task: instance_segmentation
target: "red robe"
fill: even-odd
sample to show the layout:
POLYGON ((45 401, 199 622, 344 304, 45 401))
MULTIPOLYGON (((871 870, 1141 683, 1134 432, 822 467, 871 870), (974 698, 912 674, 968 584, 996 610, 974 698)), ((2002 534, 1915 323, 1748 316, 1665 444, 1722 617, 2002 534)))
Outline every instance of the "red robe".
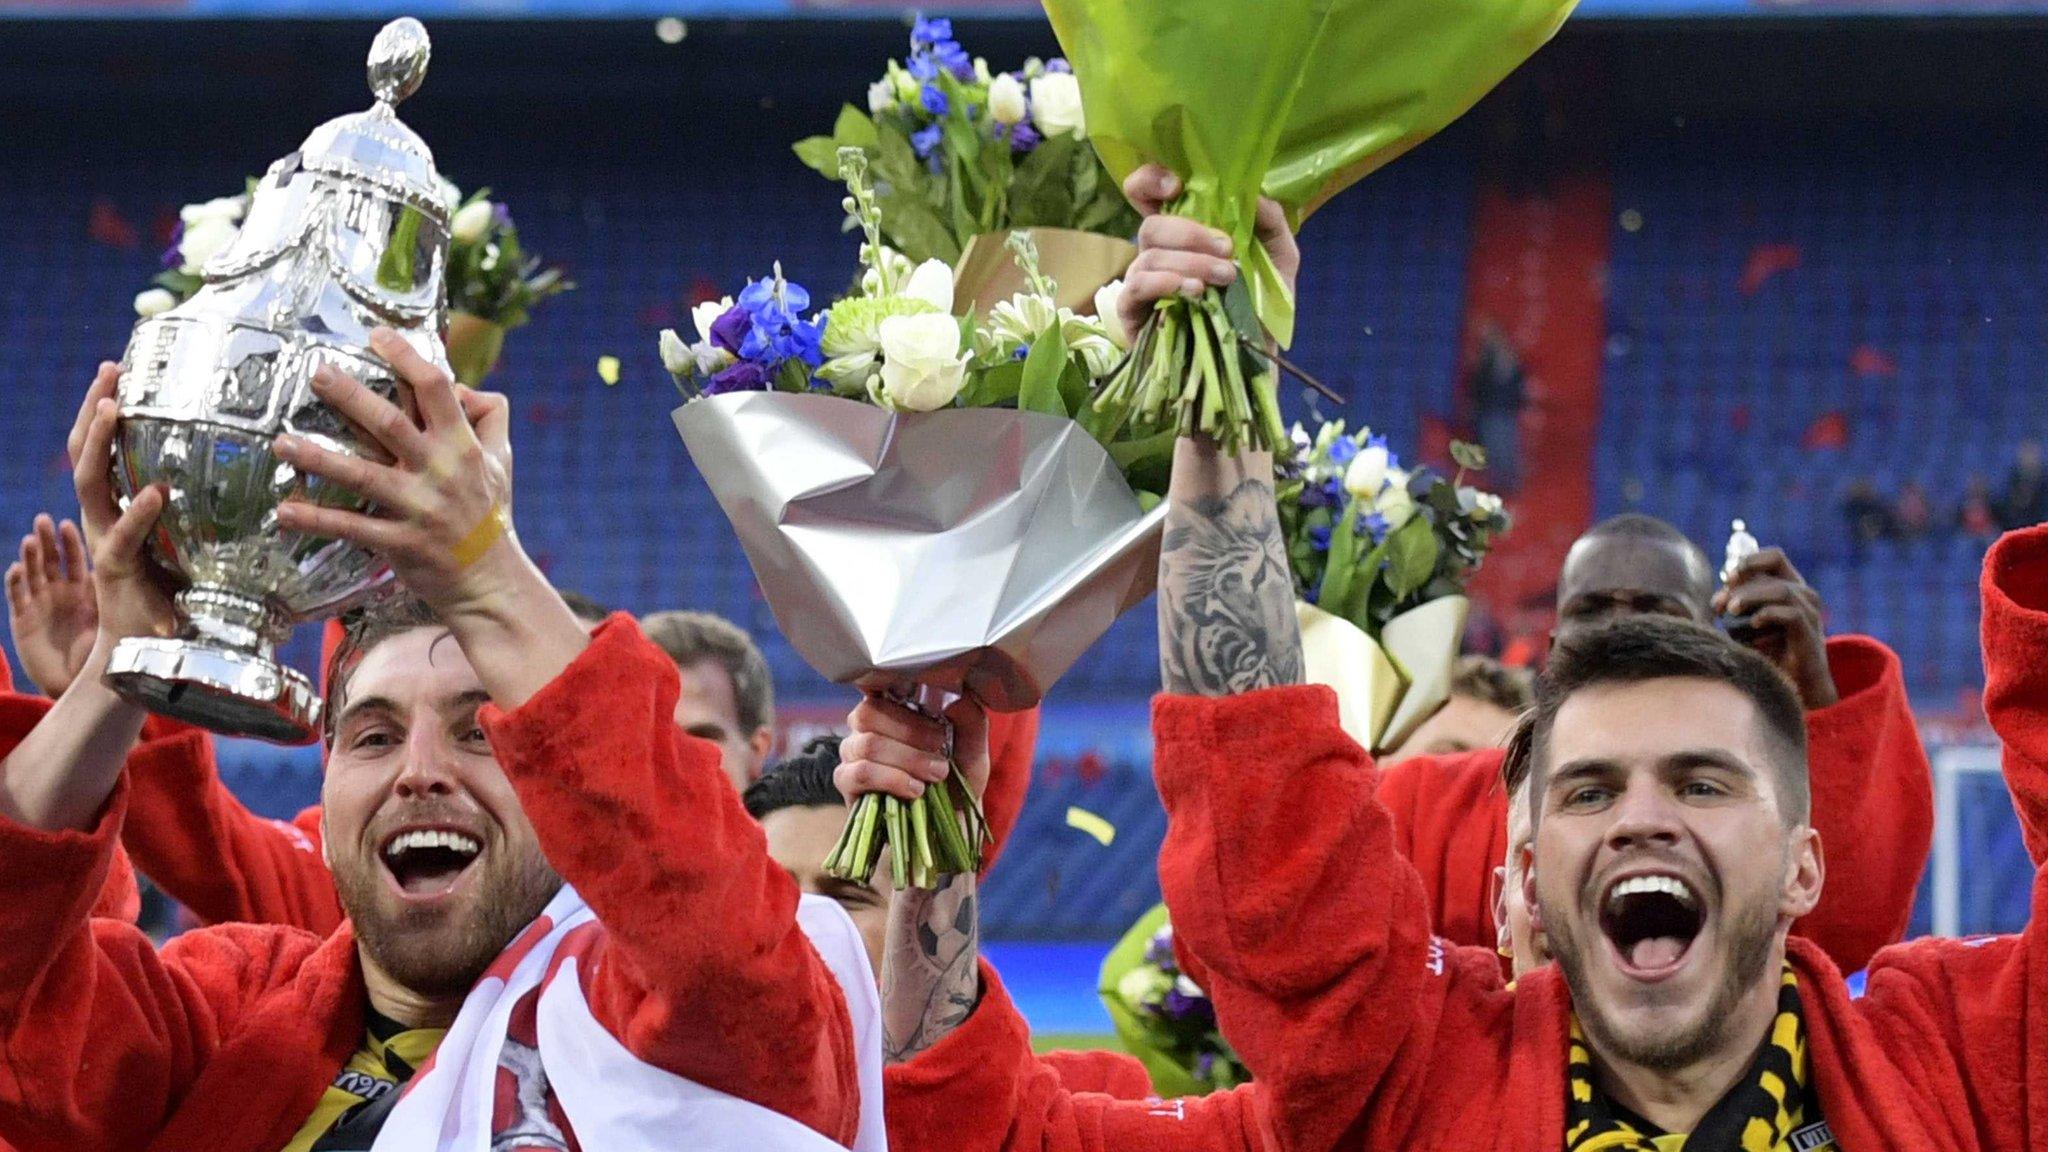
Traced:
MULTIPOLYGON (((1844 973, 1862 969, 1877 950, 1903 938, 1932 840, 1933 806, 1929 763, 1911 711, 1897 655, 1869 637, 1845 636, 1828 641, 1828 655, 1839 702, 1807 714, 1813 818, 1829 865, 1826 896, 1814 912, 1796 923, 1793 930, 1818 944, 1844 973)), ((1507 847, 1506 796, 1499 782, 1504 750, 1486 749, 1452 756, 1415 758, 1388 767, 1380 773, 1379 796, 1393 820, 1396 849, 1416 867, 1439 934, 1457 945, 1493 947, 1496 941, 1492 899, 1495 868, 1502 864, 1507 847)))
MULTIPOLYGON (((1182 962, 1213 996, 1224 1027, 1258 1079, 1250 1086, 1198 1100, 1148 1103, 1071 1092, 1030 1055, 1022 1024, 986 968, 984 998, 967 1023, 889 1078, 888 1113, 894 1147, 1079 1152, 1184 1149, 1371 1152, 1440 1147, 1556 1152, 1563 1133, 1570 998, 1554 964, 1506 988, 1491 949, 1457 947, 1431 934, 1427 893, 1397 850, 1394 823, 1376 798, 1368 759, 1343 734, 1328 690, 1303 686, 1220 700, 1162 697, 1155 704, 1156 772, 1170 822, 1160 868, 1182 962)), ((1851 1002, 1839 973, 1818 946, 1794 937, 1787 953, 1800 976, 1812 1078, 1822 1114, 1845 1149, 2014 1151, 2048 1146, 2048 939, 2048 872, 2037 873, 2030 926, 2020 935, 1965 940, 1923 939, 1885 949, 1870 964, 1867 996, 1851 1002)), ((1987 712, 2005 743, 2005 768, 2037 866, 2048 852, 2048 527, 2009 535, 1988 556, 1983 590, 1987 712)))
MULTIPOLYGON (((859 1097, 850 1023, 835 980, 794 922, 798 894, 722 774, 717 746, 680 734, 671 717, 679 686, 675 666, 624 617, 615 617, 561 676, 514 713, 486 707, 481 721, 552 863, 598 913, 607 929, 587 992, 595 1014, 636 1055, 680 1075, 782 1112, 843 1143, 856 1132, 859 1097)), ((85 916, 110 861, 130 788, 126 775, 91 831, 51 833, 0 823, 0 1139, 23 1150, 272 1152, 290 1139, 363 1036, 365 999, 353 933, 346 924, 326 938, 280 925, 228 925, 186 933, 158 952, 130 925, 85 916)), ((42 711, 40 702, 0 698, 0 753, 11 752, 42 711)))

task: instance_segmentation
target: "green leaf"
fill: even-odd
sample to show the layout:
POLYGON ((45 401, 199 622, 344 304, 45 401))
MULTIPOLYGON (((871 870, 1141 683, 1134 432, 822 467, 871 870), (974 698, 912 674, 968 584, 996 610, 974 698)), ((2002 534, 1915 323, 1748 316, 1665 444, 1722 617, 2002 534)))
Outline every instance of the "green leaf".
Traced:
MULTIPOLYGON (((859 147, 872 152, 878 145, 878 134, 874 120, 849 103, 842 107, 835 122, 833 136, 839 146, 859 147)), ((832 175, 837 176, 836 164, 832 175)))
POLYGON ((1013 404, 1017 401, 1025 366, 1022 361, 1013 361, 977 372, 972 372, 960 398, 960 406, 968 408, 998 407, 1013 404))
POLYGON ((883 229, 890 245, 916 264, 928 259, 938 259, 950 265, 958 262, 960 246, 953 233, 934 208, 913 190, 908 192, 896 191, 879 198, 883 229))
POLYGON ((794 154, 808 167, 836 183, 839 179, 837 151, 840 143, 832 136, 812 136, 796 143, 793 147, 794 154))
POLYGON ((1225 313, 1243 345, 1248 348, 1264 348, 1265 337, 1244 277, 1240 276, 1223 292, 1223 304, 1225 313))
POLYGON ((1488 458, 1485 450, 1482 446, 1459 440, 1452 440, 1450 447, 1450 454, 1459 467, 1469 470, 1484 470, 1487 466, 1488 458))
POLYGON ((1035 341, 1025 361, 1018 399, 1020 409, 1066 417, 1071 415, 1060 390, 1060 382, 1070 360, 1062 331, 1056 324, 1035 341))
POLYGON ((1073 175, 1075 151, 1085 145, 1070 135, 1060 135, 1047 140, 1019 163, 1010 187, 1010 213, 1012 226, 1073 227, 1077 201, 1073 175))
POLYGON ((1434 573, 1441 548, 1433 527, 1423 516, 1414 516, 1386 539, 1387 561, 1386 582, 1396 599, 1404 599, 1427 584, 1434 573))
POLYGON ((1354 596, 1354 584, 1361 578, 1369 580, 1371 574, 1362 570, 1357 562, 1359 542, 1355 529, 1356 516, 1341 515, 1332 527, 1326 558, 1325 573, 1318 602, 1319 606, 1334 614, 1344 615, 1344 605, 1354 596))

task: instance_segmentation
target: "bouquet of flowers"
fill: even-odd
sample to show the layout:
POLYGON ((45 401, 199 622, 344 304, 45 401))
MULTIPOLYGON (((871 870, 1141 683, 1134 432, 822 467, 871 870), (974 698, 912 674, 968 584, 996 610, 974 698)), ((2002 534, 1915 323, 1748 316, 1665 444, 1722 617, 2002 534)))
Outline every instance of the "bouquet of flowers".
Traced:
MULTIPOLYGON (((913 262, 884 243, 883 214, 863 151, 843 151, 848 210, 863 230, 861 281, 849 295, 814 313, 809 292, 781 272, 693 312, 696 342, 664 330, 660 351, 685 400, 675 419, 694 460, 734 525, 783 633, 822 675, 940 711, 944 693, 969 693, 998 711, 1028 708, 1121 613, 1152 590, 1159 524, 1125 475, 1163 487, 1172 441, 1128 437, 1103 444, 1072 418, 1122 352, 1101 322, 1058 305, 1027 237, 1012 240, 1031 285, 985 317, 952 315, 952 270, 941 260, 913 262)), ((887 843, 897 885, 934 886, 942 874, 977 869, 984 825, 958 773, 913 803, 873 794, 857 803, 827 869, 865 882, 887 843)))
POLYGON ((863 150, 879 180, 887 243, 915 263, 935 258, 958 270, 961 302, 987 309, 1022 286, 1002 239, 1017 229, 1031 229, 1065 306, 1080 307, 1101 286, 1118 275, 1136 253, 1127 240, 1137 231, 1137 217, 1086 141, 1086 122, 1078 83, 1064 60, 1029 60, 1017 71, 996 73, 960 46, 947 19, 919 19, 913 27, 908 60, 888 62, 885 76, 869 86, 866 114, 850 105, 842 109, 831 135, 810 137, 794 145, 799 158, 828 179, 840 179, 839 151, 850 146, 863 150))
POLYGON ((1363 746, 1377 751, 1397 745, 1446 700, 1466 616, 1465 585, 1509 520, 1500 498, 1464 483, 1466 469, 1482 470, 1486 462, 1484 449, 1458 441, 1451 446, 1459 471, 1449 479, 1425 466, 1406 471, 1383 438, 1336 421, 1321 425, 1312 435, 1298 425, 1291 432, 1295 462, 1283 467, 1276 495, 1296 583, 1308 678, 1337 689, 1344 725, 1363 746))
POLYGON ((1163 904, 1143 916, 1109 953, 1101 969, 1098 992, 1126 1048, 1146 1066, 1157 1094, 1168 1099, 1230 1088, 1250 1080, 1249 1072, 1218 1028, 1214 1008, 1206 993, 1178 968, 1173 949, 1173 929, 1163 904))
MULTIPOLYGON (((526 323, 535 304, 574 288, 559 268, 542 268, 540 258, 525 253, 507 207, 488 199, 489 189, 481 189, 465 198, 451 182, 442 188, 451 213, 450 242, 445 278, 451 310, 447 342, 450 364, 459 380, 474 387, 480 385, 499 361, 507 331, 526 323)), ((256 180, 251 178, 242 194, 184 206, 160 272, 133 303, 138 316, 147 317, 169 310, 193 296, 203 284, 202 271, 205 263, 234 244, 253 197, 256 180)))
POLYGON ((1268 333, 1283 349, 1292 342, 1294 310, 1289 291, 1254 236, 1260 195, 1279 201, 1294 227, 1336 193, 1444 127, 1549 38, 1575 0, 1103 0, 1046 0, 1046 11, 1080 81, 1090 138, 1117 182, 1146 161, 1160 162, 1181 175, 1185 192, 1167 208, 1231 235, 1244 273, 1228 292, 1164 300, 1141 336, 1127 370, 1104 391, 1101 403, 1110 411, 1212 434, 1229 451, 1244 443, 1279 453, 1287 446, 1274 395, 1276 358, 1264 348, 1268 333))

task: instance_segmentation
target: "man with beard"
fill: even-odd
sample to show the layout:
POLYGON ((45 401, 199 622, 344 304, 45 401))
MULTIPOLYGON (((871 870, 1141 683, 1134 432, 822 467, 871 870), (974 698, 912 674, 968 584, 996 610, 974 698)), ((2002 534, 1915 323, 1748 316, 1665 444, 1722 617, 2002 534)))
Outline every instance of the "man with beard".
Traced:
MULTIPOLYGON (((898 900, 885 976, 888 1047, 909 1057, 889 1078, 891 1137, 906 1147, 1062 1150, 1491 1148, 1532 1152, 2027 1148, 2048 1087, 2037 1041, 2048 1024, 2048 944, 2035 933, 1964 941, 1927 939, 1888 949, 1873 962, 1867 997, 1855 1001, 1825 954, 1789 931, 1822 898, 1823 839, 1811 826, 1803 707, 1791 684, 1764 658, 1699 625, 1652 615, 1619 620, 1560 642, 1542 681, 1529 739, 1531 836, 1523 895, 1560 960, 1505 986, 1492 949, 1457 947, 1431 933, 1425 895, 1375 794, 1369 760, 1342 732, 1331 692, 1301 683, 1299 637, 1278 606, 1291 598, 1267 461, 1184 440, 1176 460, 1159 588, 1164 694, 1154 703, 1155 769, 1170 824, 1159 867, 1182 963, 1206 989, 1255 1083, 1200 1100, 1134 1102, 1072 1092, 1031 1062, 1024 1027, 962 927, 971 885, 898 900)), ((1988 557, 1984 584, 1987 711, 2006 744, 2006 771, 2035 860, 2048 856, 2048 526, 2007 538, 1988 557)), ((888 789, 933 778, 920 761, 936 734, 897 717, 893 734, 841 768, 843 786, 888 789)), ((2034 885, 2035 921, 2048 909, 2048 871, 2034 885)))
MULTIPOLYGON (((1816 818, 1833 854, 1831 896, 1796 930, 1819 943, 1845 972, 1861 969, 1878 949, 1902 938, 1932 841, 1932 777, 1895 654, 1871 637, 1825 635, 1823 603, 1780 549, 1765 549, 1747 559, 1718 593, 1707 557, 1677 529, 1652 517, 1629 514, 1598 523, 1575 543, 1559 576, 1554 642, 1567 642, 1576 632, 1625 615, 1662 615, 1710 626, 1719 615, 1745 619, 1744 641, 1778 667, 1793 682, 1808 713, 1816 818)), ((1498 786, 1502 752, 1488 749, 1459 755, 1413 757, 1382 772, 1383 797, 1394 818, 1398 845, 1420 872, 1439 933, 1458 944, 1491 944, 1494 870, 1503 858, 1508 799, 1498 786)), ((1133 332, 1159 299, 1228 283, 1237 275, 1222 234, 1159 211, 1179 191, 1176 176, 1150 165, 1126 180, 1126 195, 1147 217, 1119 305, 1122 319, 1133 332)), ((1301 262, 1300 250, 1276 208, 1266 209, 1259 239, 1291 286, 1301 262)))
POLYGON ((332 681, 322 844, 349 920, 325 939, 289 927, 232 925, 185 934, 158 954, 132 926, 85 917, 114 849, 127 793, 122 764, 144 716, 100 684, 107 653, 123 637, 166 633, 171 607, 144 559, 144 544, 167 495, 152 487, 118 511, 105 466, 116 429, 116 365, 103 365, 73 431, 74 478, 94 555, 100 633, 84 671, 55 704, 6 697, 0 710, 0 908, 0 1138, 20 1148, 245 1150, 469 1147, 478 1138, 520 1146, 552 1124, 566 1145, 632 1150, 737 1131, 759 1147, 875 1146, 879 1107, 865 1108, 848 1000, 871 992, 853 927, 828 903, 821 918, 772 862, 721 771, 718 748, 675 729, 676 667, 622 617, 588 634, 524 554, 509 521, 504 407, 478 407, 392 333, 379 330, 371 343, 413 388, 422 421, 325 368, 314 391, 378 439, 391 464, 342 456, 286 436, 273 449, 299 469, 372 497, 377 517, 291 501, 278 510, 280 530, 354 541, 379 551, 420 604, 415 615, 369 620, 332 681), (521 1047, 538 1052, 548 1084, 538 1087, 521 1047))

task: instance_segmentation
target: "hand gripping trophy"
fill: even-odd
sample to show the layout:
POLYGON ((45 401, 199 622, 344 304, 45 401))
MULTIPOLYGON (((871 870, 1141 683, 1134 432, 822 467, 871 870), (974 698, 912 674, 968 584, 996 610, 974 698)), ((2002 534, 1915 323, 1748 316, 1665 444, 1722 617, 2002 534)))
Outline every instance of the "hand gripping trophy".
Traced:
POLYGON ((270 444, 283 431, 303 436, 339 452, 373 455, 373 443, 314 397, 309 384, 320 365, 333 365, 390 399, 403 390, 390 368, 367 349, 368 332, 379 324, 396 329, 430 362, 447 364, 441 335, 450 208, 428 147, 393 111, 423 80, 431 46, 420 22, 406 17, 382 28, 371 49, 368 71, 374 106, 324 123, 263 175, 237 241, 203 268, 204 288, 182 305, 136 324, 123 361, 119 387, 121 426, 112 464, 124 500, 154 483, 166 484, 170 498, 151 541, 152 555, 176 583, 181 628, 177 637, 124 639, 111 655, 106 681, 119 693, 155 711, 226 734, 301 744, 315 738, 319 704, 307 677, 275 660, 274 649, 299 622, 337 614, 389 581, 389 568, 357 545, 279 531, 276 508, 287 497, 361 510, 363 502, 274 458, 270 444))

